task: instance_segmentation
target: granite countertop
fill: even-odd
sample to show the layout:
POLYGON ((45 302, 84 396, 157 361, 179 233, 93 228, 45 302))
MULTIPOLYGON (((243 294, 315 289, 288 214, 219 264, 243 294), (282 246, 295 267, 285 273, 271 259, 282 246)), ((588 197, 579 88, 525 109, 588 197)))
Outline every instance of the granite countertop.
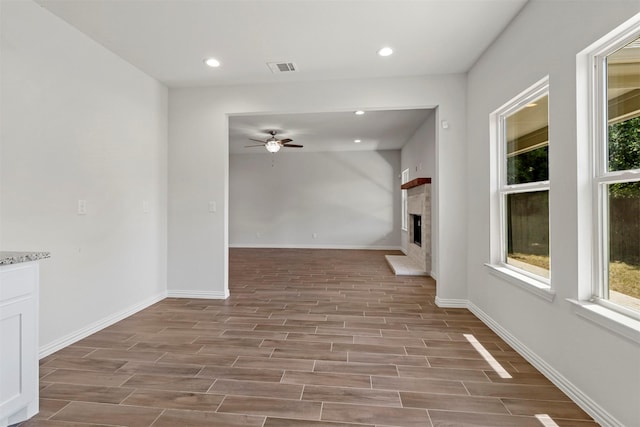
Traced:
POLYGON ((5 251, 0 251, 0 265, 15 264, 25 262, 34 261, 50 257, 50 252, 27 252, 5 251))

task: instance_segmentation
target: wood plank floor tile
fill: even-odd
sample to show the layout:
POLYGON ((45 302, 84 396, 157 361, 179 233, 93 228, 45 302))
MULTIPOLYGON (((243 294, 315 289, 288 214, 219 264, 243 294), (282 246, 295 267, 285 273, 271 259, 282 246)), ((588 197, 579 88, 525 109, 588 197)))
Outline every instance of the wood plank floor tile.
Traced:
POLYGON ((377 406, 385 406, 398 407, 402 406, 398 392, 394 391, 378 390, 354 388, 321 386, 305 385, 301 400, 358 404, 377 406))
POLYGON ((499 384, 491 383, 465 382, 464 384, 471 395, 510 398, 516 398, 536 400, 559 401, 571 401, 564 393, 554 386, 523 385, 519 384, 499 384))
POLYGON ((459 381, 467 381, 490 382, 490 380, 484 372, 480 370, 468 369, 443 368, 433 367, 408 366, 398 366, 397 368, 400 377, 416 378, 426 378, 459 381))
POLYGON ((424 367, 429 366, 426 356, 416 356, 394 355, 383 354, 363 353, 352 352, 348 354, 348 362, 373 363, 386 363, 399 366, 417 366, 424 367))
POLYGON ((469 394, 462 382, 458 381, 437 380, 426 378, 411 378, 371 376, 372 384, 372 388, 376 389, 380 389, 404 391, 411 391, 446 394, 468 395, 469 394))
POLYGON ((219 407, 218 412, 223 413, 236 413, 254 415, 260 415, 308 420, 319 420, 322 406, 321 402, 310 402, 306 401, 242 396, 227 396, 219 407))
POLYGON ((371 383, 370 376, 366 375, 355 375, 347 374, 327 373, 305 372, 293 371, 285 371, 284 377, 282 379, 282 383, 295 384, 306 384, 321 385, 366 388, 371 388, 371 383))
POLYGON ((103 386, 120 386, 132 376, 128 374, 116 373, 108 373, 62 369, 58 369, 43 378, 48 382, 55 382, 71 384, 85 384, 103 386))
POLYGON ((98 386, 79 384, 73 384, 55 383, 40 392, 41 398, 48 399, 55 399, 72 401, 82 401, 100 403, 107 403, 116 404, 121 402, 135 390, 129 388, 98 386))
POLYGON ((197 375, 203 368, 203 366, 197 365, 176 364, 170 363, 155 363, 135 361, 131 361, 122 366, 117 372, 119 373, 138 374, 157 374, 173 376, 181 376, 192 377, 197 375))
POLYGON ((591 417, 575 404, 572 402, 557 402, 536 400, 514 399, 505 398, 500 399, 510 412, 515 415, 527 415, 532 416, 536 414, 546 414, 554 418, 585 420, 591 420, 591 417))
POLYGON ((404 407, 458 411, 488 413, 509 414, 509 412, 504 404, 497 398, 474 397, 468 396, 453 396, 441 394, 430 393, 400 392, 400 398, 404 407))
POLYGON ((357 363, 359 362, 343 362, 321 361, 320 360, 315 362, 314 372, 327 372, 353 374, 389 376, 397 376, 398 372, 395 365, 387 364, 357 363))
POLYGON ((358 352, 363 353, 373 353, 388 354, 403 355, 407 354, 405 351, 404 347, 398 347, 381 345, 363 344, 354 344, 338 343, 333 343, 332 351, 358 352))
POLYGON ((406 427, 421 427, 432 426, 426 410, 410 408, 399 408, 345 404, 337 403, 324 403, 322 411, 322 420, 361 423, 373 423, 379 425, 384 425, 406 427))
POLYGON ((252 416, 241 414, 226 414, 209 412, 178 410, 167 410, 153 423, 152 427, 175 427, 179 426, 198 427, 262 427, 266 417, 252 416))
POLYGON ((303 420, 296 420, 272 417, 268 417, 263 427, 377 427, 371 424, 338 423, 334 422, 317 421, 303 420))
POLYGON ((136 390, 123 401, 123 405, 128 405, 160 408, 164 409, 169 408, 174 409, 193 410, 214 412, 222 401, 225 396, 213 394, 160 390, 136 390))
POLYGON ((394 276, 383 257, 396 251, 231 248, 229 252, 229 285, 231 296, 225 300, 168 298, 40 360, 41 414, 19 427, 97 427, 107 425, 159 427, 348 427, 431 426, 453 426, 541 426, 552 421, 560 427, 593 427, 596 423, 519 354, 466 309, 445 309, 435 306, 435 282, 429 277, 394 276), (502 379, 470 342, 469 337, 483 346, 512 377, 502 379), (547 420, 534 418, 546 414, 547 420))
POLYGON ((502 415, 447 411, 429 410, 429 415, 432 421, 434 427, 449 427, 451 426, 462 427, 540 427, 546 425, 556 425, 560 427, 595 427, 597 426, 594 422, 558 420, 550 419, 555 424, 543 424, 540 419, 533 417, 502 415))
POLYGON ((165 353, 157 362, 164 363, 197 365, 232 366, 238 357, 237 355, 226 356, 211 354, 192 354, 170 353, 165 353))
POLYGON ((299 400, 302 394, 303 389, 303 385, 268 382, 252 381, 232 380, 218 379, 210 389, 209 393, 228 395, 263 397, 276 397, 284 399, 288 399, 299 400))
POLYGON ((69 404, 71 402, 68 400, 54 400, 43 397, 41 397, 39 401, 39 412, 35 418, 42 419, 47 419, 54 415, 69 404))
POLYGON ((271 357, 270 358, 260 357, 239 356, 233 364, 233 367, 242 368, 275 369, 286 369, 298 371, 312 371, 314 367, 315 361, 310 359, 291 359, 271 357))
POLYGON ((90 420, 95 423, 117 425, 131 427, 147 427, 151 425, 162 412, 162 410, 157 408, 150 408, 122 405, 105 404, 101 403, 77 402, 72 402, 51 418, 55 420, 78 422, 90 420))
POLYGON ((127 382, 123 384, 124 387, 181 391, 206 392, 214 382, 214 379, 203 378, 181 377, 158 375, 134 375, 127 382))
POLYGON ((46 368, 67 369, 72 369, 89 371, 108 372, 115 372, 128 362, 120 360, 99 359, 88 358, 58 357, 46 363, 42 366, 46 368))
POLYGON ((28 421, 20 424, 20 427, 113 427, 113 424, 108 425, 95 423, 83 422, 55 421, 57 420, 42 419, 34 417, 28 421))
POLYGON ((85 356, 85 358, 98 359, 112 359, 130 361, 143 361, 154 362, 159 360, 162 356, 166 354, 165 352, 156 352, 120 350, 104 349, 96 349, 96 350, 85 356))
POLYGON ((304 359, 317 360, 347 361, 347 352, 343 351, 310 351, 304 348, 291 348, 283 349, 275 348, 271 354, 271 357, 278 358, 304 359))
POLYGON ((243 368, 209 366, 208 366, 207 365, 198 375, 198 377, 218 379, 224 379, 247 380, 271 382, 280 382, 285 371, 281 369, 265 369, 243 368))

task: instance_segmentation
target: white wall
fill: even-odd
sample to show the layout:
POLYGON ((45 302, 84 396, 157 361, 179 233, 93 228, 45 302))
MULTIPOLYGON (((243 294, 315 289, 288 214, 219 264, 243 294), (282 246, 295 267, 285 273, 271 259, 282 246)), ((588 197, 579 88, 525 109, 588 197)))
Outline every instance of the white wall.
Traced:
POLYGON ((566 298, 577 298, 580 272, 578 265, 578 227, 580 182, 577 178, 589 172, 578 168, 578 149, 586 142, 577 140, 576 123, 576 54, 639 11, 639 1, 530 1, 516 19, 474 66, 468 76, 468 234, 469 238, 467 278, 471 303, 517 340, 557 375, 556 380, 572 387, 583 404, 593 405, 593 411, 605 425, 640 426, 640 347, 633 342, 576 315, 566 298), (483 264, 489 261, 490 217, 490 168, 489 114, 547 74, 550 79, 550 215, 552 270, 552 286, 557 294, 552 303, 516 287, 490 274, 483 264))
POLYGON ((466 299, 466 275, 460 265, 466 263, 466 239, 465 218, 466 155, 465 144, 466 118, 465 75, 452 75, 412 78, 326 81, 318 82, 208 88, 170 89, 169 129, 169 294, 177 295, 224 296, 227 289, 228 237, 228 114, 282 112, 352 111, 356 109, 386 109, 438 107, 438 114, 449 121, 450 128, 438 133, 438 158, 441 165, 435 178, 440 185, 439 215, 441 219, 439 248, 441 253, 437 291, 440 298, 457 301, 466 299), (219 210, 213 214, 208 212, 208 201, 216 201, 219 210))
MULTIPOLYGON (((432 239, 431 243, 432 265, 431 276, 437 280, 438 250, 437 251, 438 237, 438 196, 435 185, 436 169, 436 110, 428 116, 423 124, 419 127, 411 138, 406 143, 401 151, 401 170, 409 169, 409 181, 421 177, 432 178, 432 204, 431 233, 432 239)), ((406 254, 408 247, 408 231, 401 231, 401 246, 406 254)))
POLYGON ((40 341, 41 351, 48 352, 78 337, 79 333, 105 320, 164 295, 166 289, 167 89, 31 1, 6 2, 1 3, 1 177, 0 246, 3 250, 51 251, 52 258, 41 262, 40 341), (87 201, 87 215, 76 214, 78 199, 87 201), (143 200, 149 201, 149 213, 143 213, 143 200))
POLYGON ((336 152, 289 152, 285 149, 276 154, 231 154, 229 166, 229 246, 252 247, 302 247, 396 249, 400 247, 400 181, 398 177, 400 165, 400 150, 336 152))

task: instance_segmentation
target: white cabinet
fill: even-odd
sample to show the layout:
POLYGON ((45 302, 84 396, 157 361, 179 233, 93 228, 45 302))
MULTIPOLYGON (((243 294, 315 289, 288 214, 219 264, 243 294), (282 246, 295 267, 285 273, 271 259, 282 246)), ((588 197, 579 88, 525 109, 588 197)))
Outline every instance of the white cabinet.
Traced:
POLYGON ((38 392, 38 297, 39 291, 38 280, 38 261, 32 261, 0 266, 0 427, 5 427, 25 420, 35 415, 39 411, 38 392))

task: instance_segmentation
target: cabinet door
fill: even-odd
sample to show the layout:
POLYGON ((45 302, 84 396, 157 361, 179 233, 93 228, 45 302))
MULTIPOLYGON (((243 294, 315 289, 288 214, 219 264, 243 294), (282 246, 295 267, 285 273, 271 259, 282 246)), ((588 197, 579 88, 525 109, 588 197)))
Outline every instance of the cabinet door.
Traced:
POLYGON ((0 420, 5 419, 29 405, 37 394, 37 377, 38 373, 37 356, 37 327, 35 323, 37 316, 37 300, 33 291, 37 283, 29 283, 33 276, 33 271, 21 268, 9 271, 0 271, 0 287, 4 289, 0 293, 0 420))

